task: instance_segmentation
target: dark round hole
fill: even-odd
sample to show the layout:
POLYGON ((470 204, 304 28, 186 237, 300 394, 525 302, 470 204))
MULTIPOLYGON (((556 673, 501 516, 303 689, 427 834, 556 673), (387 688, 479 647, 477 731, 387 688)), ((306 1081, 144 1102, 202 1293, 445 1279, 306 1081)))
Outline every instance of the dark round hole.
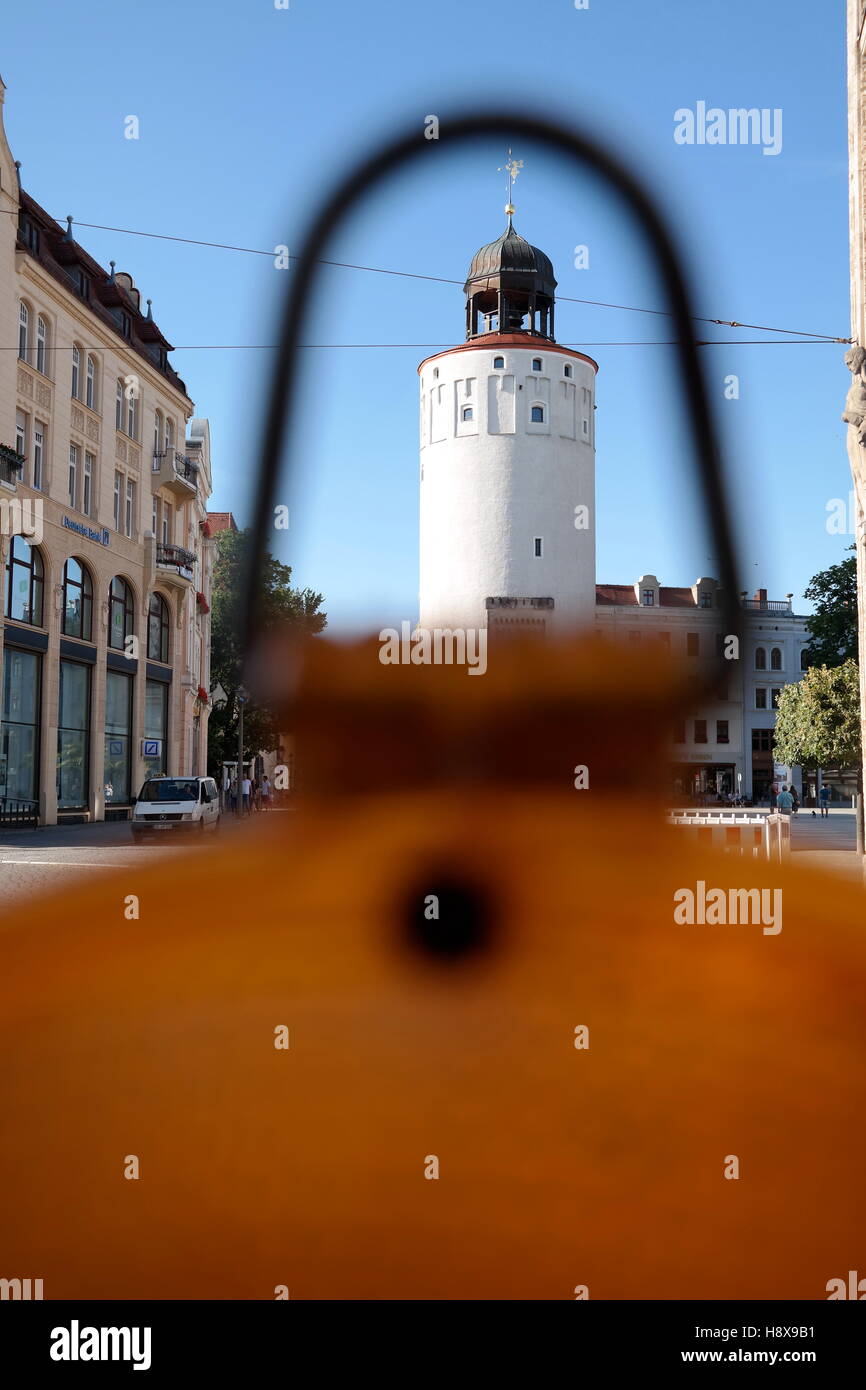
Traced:
POLYGON ((494 912, 490 892, 475 883, 448 873, 431 873, 417 880, 404 899, 401 915, 410 944, 432 957, 448 961, 479 953, 489 946, 492 934, 494 912))

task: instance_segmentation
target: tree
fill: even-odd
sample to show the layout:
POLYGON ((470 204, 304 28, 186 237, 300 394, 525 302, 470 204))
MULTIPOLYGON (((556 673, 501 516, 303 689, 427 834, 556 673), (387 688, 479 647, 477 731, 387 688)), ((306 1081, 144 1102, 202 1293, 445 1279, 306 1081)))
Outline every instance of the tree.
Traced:
MULTIPOLYGON (((252 532, 248 529, 242 532, 224 531, 217 535, 217 552, 213 574, 211 620, 211 685, 222 685, 228 698, 222 708, 212 710, 209 722, 208 763, 210 775, 218 775, 223 760, 236 760, 239 710, 237 692, 242 683, 244 653, 241 643, 240 604, 247 546, 252 543, 252 532)), ((300 634, 313 635, 321 632, 327 624, 327 614, 321 611, 323 596, 308 588, 296 589, 291 586, 292 568, 266 554, 259 600, 262 632, 282 627, 300 634)), ((275 710, 249 700, 244 709, 244 740, 246 748, 254 753, 277 748, 280 731, 275 710)))
POLYGON ((810 639, 806 654, 810 665, 837 667, 849 660, 858 660, 857 594, 856 559, 854 555, 813 576, 803 596, 816 604, 815 613, 808 618, 807 627, 810 639))
POLYGON ((785 686, 780 697, 774 734, 774 749, 777 760, 790 766, 831 767, 842 769, 860 768, 861 746, 858 667, 852 658, 840 665, 812 667, 799 682, 785 686))

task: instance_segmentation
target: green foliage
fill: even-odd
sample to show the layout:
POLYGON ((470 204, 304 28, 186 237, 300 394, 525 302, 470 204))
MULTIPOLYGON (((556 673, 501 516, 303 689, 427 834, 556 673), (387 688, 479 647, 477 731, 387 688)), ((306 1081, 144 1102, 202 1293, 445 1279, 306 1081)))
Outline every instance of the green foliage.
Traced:
POLYGON ((832 667, 823 666, 810 669, 800 682, 784 687, 779 703, 774 736, 774 748, 777 761, 790 765, 833 767, 844 769, 859 767, 861 755, 858 667, 850 658, 844 664, 832 667))
POLYGON ((857 618, 856 557, 852 556, 814 576, 805 591, 804 597, 815 603, 815 613, 806 621, 810 639, 807 655, 810 665, 837 667, 849 660, 858 660, 857 618))
MULTIPOLYGON (((217 535, 217 551, 213 576, 211 618, 211 685, 222 685, 228 697, 224 708, 212 710, 209 722, 208 768, 211 775, 217 775, 223 760, 237 758, 238 715, 237 692, 242 682, 243 654, 241 643, 240 601, 246 551, 252 539, 250 530, 241 532, 223 531, 217 535)), ((259 599, 262 632, 281 626, 310 635, 319 633, 326 627, 327 615, 320 611, 323 597, 309 588, 299 590, 291 586, 291 568, 267 554, 259 599)), ((273 709, 248 701, 244 714, 244 737, 246 756, 277 748, 280 731, 273 709)))

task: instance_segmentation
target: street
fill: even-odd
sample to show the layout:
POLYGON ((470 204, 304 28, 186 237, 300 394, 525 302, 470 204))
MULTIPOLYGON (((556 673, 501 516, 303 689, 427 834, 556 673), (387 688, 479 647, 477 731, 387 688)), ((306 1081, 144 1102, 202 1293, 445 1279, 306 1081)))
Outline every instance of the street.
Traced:
POLYGON ((143 843, 133 843, 129 822, 117 822, 41 827, 33 831, 0 831, 0 912, 17 901, 60 887, 72 875, 83 880, 89 871, 137 867, 186 850, 202 850, 212 847, 215 838, 245 833, 258 824, 262 815, 279 817, 288 814, 279 810, 243 817, 239 825, 231 815, 223 815, 218 837, 209 834, 202 840, 191 836, 167 836, 164 840, 156 837, 143 843))

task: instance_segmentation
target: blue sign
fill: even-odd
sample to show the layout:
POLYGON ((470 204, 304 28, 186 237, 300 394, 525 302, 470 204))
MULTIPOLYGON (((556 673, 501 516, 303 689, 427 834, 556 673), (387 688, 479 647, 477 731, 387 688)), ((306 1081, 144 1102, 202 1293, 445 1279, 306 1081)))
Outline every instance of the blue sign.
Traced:
POLYGON ((161 740, 155 739, 142 739, 142 756, 146 758, 156 758, 160 757, 161 751, 161 740))
POLYGON ((110 531, 106 528, 93 528, 64 515, 62 525, 67 528, 86 538, 99 543, 107 547, 110 543, 110 531))
POLYGON ((121 739, 108 739, 108 747, 109 755, 113 757, 119 756, 123 756, 124 750, 124 741, 121 739))

